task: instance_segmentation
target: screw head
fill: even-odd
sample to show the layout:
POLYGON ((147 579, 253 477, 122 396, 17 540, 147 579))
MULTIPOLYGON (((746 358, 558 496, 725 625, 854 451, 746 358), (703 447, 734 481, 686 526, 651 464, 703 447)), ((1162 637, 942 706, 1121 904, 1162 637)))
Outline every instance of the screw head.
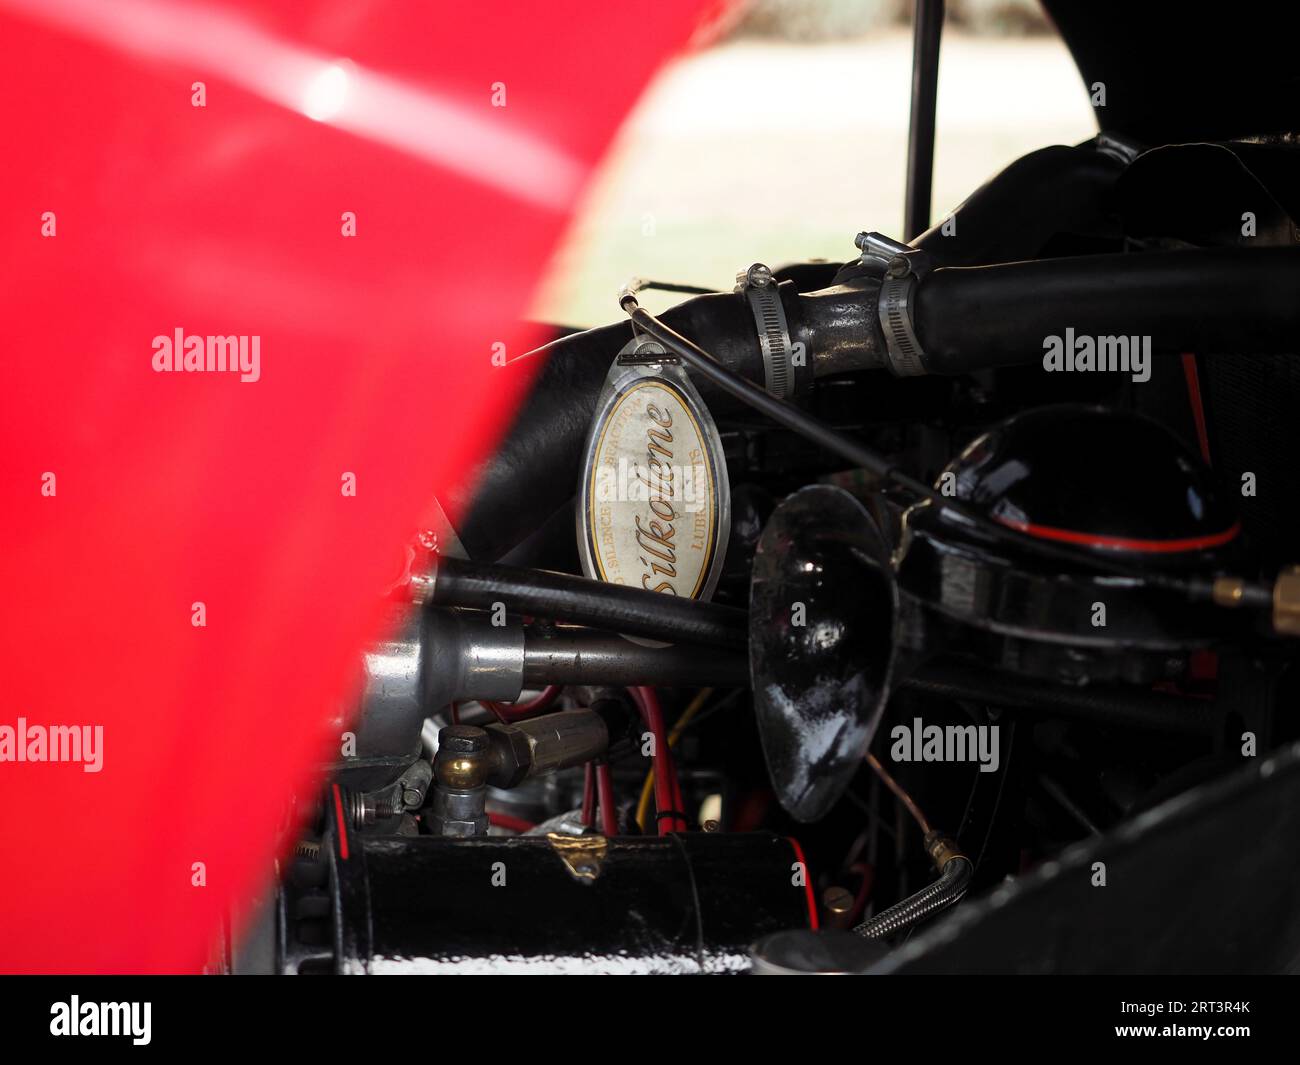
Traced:
POLYGON ((772 283, 773 277, 771 269, 763 263, 755 263, 749 267, 746 276, 747 281, 751 286, 762 288, 772 283))
POLYGON ((910 266, 907 260, 901 256, 896 256, 890 260, 887 266, 887 275, 891 278, 901 278, 906 276, 910 271, 910 266))

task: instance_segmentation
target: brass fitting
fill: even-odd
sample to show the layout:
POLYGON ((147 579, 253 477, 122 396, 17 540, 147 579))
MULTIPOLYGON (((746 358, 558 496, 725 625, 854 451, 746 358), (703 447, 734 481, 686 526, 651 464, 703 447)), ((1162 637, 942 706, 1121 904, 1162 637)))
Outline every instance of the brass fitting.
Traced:
POLYGON ((1277 577, 1273 591, 1273 628, 1279 635, 1296 636, 1300 635, 1300 565, 1292 565, 1282 570, 1277 577))
POLYGON ((1215 604, 1222 607, 1234 608, 1242 605, 1245 592, 1245 581, 1238 577, 1223 576, 1215 579, 1212 588, 1212 596, 1215 604))
POLYGON ((954 840, 939 832, 932 832, 925 837, 924 846, 936 870, 942 874, 949 861, 958 858, 966 858, 954 840))
POLYGON ((486 782, 490 770, 489 757, 489 737, 485 730, 472 726, 454 725, 445 727, 439 733, 439 748, 434 761, 434 775, 439 786, 456 791, 466 791, 482 787, 486 782))

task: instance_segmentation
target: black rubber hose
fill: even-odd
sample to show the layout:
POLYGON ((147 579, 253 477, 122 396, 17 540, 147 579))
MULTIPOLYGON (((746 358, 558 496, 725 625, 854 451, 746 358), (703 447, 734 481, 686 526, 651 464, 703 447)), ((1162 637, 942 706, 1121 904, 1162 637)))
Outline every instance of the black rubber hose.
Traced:
POLYGON ((1300 248, 1229 248, 1091 256, 935 270, 917 285, 914 321, 928 373, 959 374, 996 366, 1042 361, 1047 337, 1063 337, 1068 326, 1079 336, 1150 336, 1153 353, 1291 353, 1300 351, 1300 248))
POLYGON ((508 614, 525 615, 573 623, 675 643, 690 643, 742 648, 747 647, 747 614, 744 610, 565 574, 445 557, 440 557, 429 602, 437 606, 452 606, 491 610, 501 602, 508 614))
POLYGON ((1100 150, 1095 140, 1076 147, 1057 145, 1038 150, 1016 160, 969 196, 955 211, 909 243, 927 252, 938 266, 975 266, 1037 259, 1057 234, 1113 234, 1118 245, 1117 225, 1106 216, 1112 190, 1126 166, 1118 159, 1100 150))
MULTIPOLYGON (((501 374, 537 374, 508 433, 488 461, 451 496, 448 509, 459 516, 456 523, 457 534, 471 558, 496 560, 522 541, 575 496, 582 448, 598 397, 616 354, 633 337, 631 324, 624 322, 563 337, 501 367, 501 374)), ((729 293, 697 296, 665 312, 664 319, 692 336, 704 338, 712 352, 731 369, 751 380, 764 380, 762 354, 752 312, 744 298, 729 293)), ((712 411, 726 406, 706 382, 696 382, 712 411)))
MULTIPOLYGON (((928 373, 951 374, 1042 360, 1045 339, 1073 328, 1077 336, 1151 336, 1154 353, 1293 352, 1300 349, 1300 248, 1229 248, 1094 256, 933 270, 916 288, 914 320, 928 373)), ((472 558, 498 559, 574 497, 582 446, 598 396, 614 356, 632 336, 631 325, 622 323, 562 338, 504 367, 502 373, 531 373, 539 360, 545 361, 512 428, 494 455, 450 502, 460 538, 472 558)), ((783 290, 792 338, 802 345, 816 374, 847 372, 882 366, 882 344, 876 314, 876 281, 859 278, 852 283, 798 295, 783 290)), ((752 312, 743 297, 728 293, 694 297, 658 316, 662 324, 695 342, 725 368, 753 383, 764 380, 762 356, 752 312)), ((735 407, 734 401, 703 374, 691 376, 714 413, 735 407)))
POLYGON ((982 702, 1015 711, 1029 711, 1044 717, 1060 717, 1157 733, 1214 739, 1223 728, 1224 716, 1214 703, 1112 685, 1077 688, 984 668, 949 659, 938 659, 923 665, 917 673, 901 682, 904 688, 929 695, 982 702))
POLYGON ((914 925, 926 917, 952 906, 964 896, 973 875, 973 864, 963 855, 948 860, 939 879, 912 895, 855 927, 853 932, 868 938, 879 939, 887 937, 914 925))

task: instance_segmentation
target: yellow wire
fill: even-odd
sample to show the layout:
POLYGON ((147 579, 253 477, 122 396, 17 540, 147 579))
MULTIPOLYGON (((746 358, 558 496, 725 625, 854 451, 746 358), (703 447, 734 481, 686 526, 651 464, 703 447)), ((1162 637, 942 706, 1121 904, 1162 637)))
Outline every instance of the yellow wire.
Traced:
MULTIPOLYGON (((680 736, 690 721, 700 710, 713 692, 714 688, 705 688, 700 690, 677 721, 669 734, 667 741, 670 749, 676 745, 680 736)), ((652 769, 647 775, 636 811, 636 820, 644 834, 646 828, 647 818, 654 788, 654 774, 652 769)))

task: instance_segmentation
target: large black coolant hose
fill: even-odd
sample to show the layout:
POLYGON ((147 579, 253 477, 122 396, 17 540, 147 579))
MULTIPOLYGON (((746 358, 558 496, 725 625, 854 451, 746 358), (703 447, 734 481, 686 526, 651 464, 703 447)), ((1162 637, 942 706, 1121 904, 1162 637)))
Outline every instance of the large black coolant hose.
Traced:
POLYGON ((748 639, 747 613, 739 609, 574 576, 444 556, 439 558, 428 601, 434 606, 452 606, 491 610, 502 603, 507 614, 521 614, 597 627, 622 633, 672 642, 744 648, 748 639))
MULTIPOLYGON (((537 374, 510 430, 489 461, 464 486, 464 495, 450 499, 450 509, 459 515, 457 534, 471 558, 496 560, 527 537, 575 495, 582 446, 602 387, 616 355, 633 337, 631 323, 621 323, 565 336, 501 368, 501 374, 537 374)), ((690 336, 700 336, 729 368, 753 380, 764 380, 762 356, 752 314, 744 300, 730 293, 692 298, 664 313, 664 319, 690 336)), ((711 407, 718 397, 701 390, 711 407)))
MULTIPOLYGON (((987 266, 937 268, 915 283, 911 313, 924 373, 951 374, 1042 360, 1046 339, 1073 330, 1076 337, 1150 337, 1152 353, 1283 353, 1300 351, 1300 248, 1217 248, 1041 260, 987 266)), ((471 557, 497 560, 574 497, 583 441, 601 388, 614 357, 632 336, 631 325, 623 323, 564 337, 505 368, 502 372, 529 372, 537 359, 545 362, 508 436, 472 484, 472 499, 452 500, 461 539, 471 557)), ((788 282, 779 286, 792 343, 807 353, 806 368, 795 373, 800 390, 808 388, 812 377, 879 368, 889 365, 878 309, 880 279, 869 271, 856 270, 841 284, 807 293, 788 282)), ((763 356, 752 311, 743 295, 724 293, 694 297, 658 316, 663 323, 704 349, 723 366, 758 384, 764 380, 763 356)), ((714 413, 725 411, 727 400, 706 379, 692 376, 714 413)))
POLYGON ((1068 326, 1076 336, 1150 336, 1153 353, 1300 353, 1300 248, 1229 248, 1078 257, 965 268, 937 269, 917 284, 914 323, 927 373, 958 374, 995 366, 1041 361, 1046 337, 1063 336, 1068 326))

